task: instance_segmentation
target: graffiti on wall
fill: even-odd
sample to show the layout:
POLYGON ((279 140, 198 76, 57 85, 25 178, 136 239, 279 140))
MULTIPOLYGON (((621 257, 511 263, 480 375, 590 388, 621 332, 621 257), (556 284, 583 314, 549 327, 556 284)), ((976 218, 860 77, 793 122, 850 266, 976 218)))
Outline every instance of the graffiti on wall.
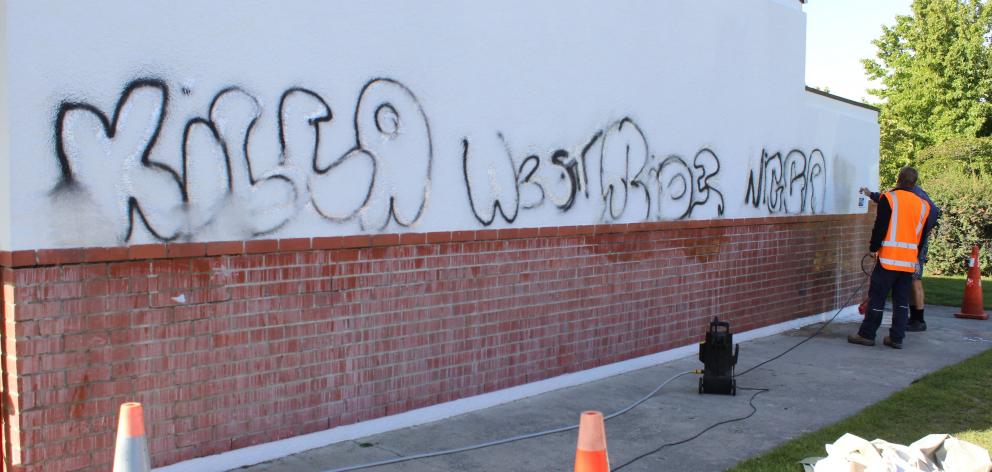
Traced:
POLYGON ((344 155, 328 163, 315 152, 312 158, 314 175, 310 180, 313 206, 320 215, 330 221, 345 221, 360 215, 363 229, 384 230, 392 221, 403 227, 409 227, 419 220, 424 213, 430 194, 431 172, 434 150, 428 118, 413 92, 399 82, 389 79, 379 79, 368 83, 361 92, 354 118, 356 146, 344 155), (353 181, 357 178, 368 183, 366 192, 343 197, 337 189, 347 187, 341 180, 353 181))
POLYGON ((54 136, 60 178, 52 193, 55 198, 83 194, 103 211, 126 223, 119 232, 120 241, 130 241, 139 226, 161 242, 186 239, 220 230, 245 239, 273 233, 288 223, 304 206, 311 205, 321 216, 332 221, 359 219, 363 229, 383 229, 392 222, 409 227, 424 214, 429 195, 433 147, 428 119, 413 92, 392 79, 374 79, 364 86, 354 116, 355 145, 347 154, 330 160, 318 152, 322 130, 334 120, 331 108, 315 91, 293 87, 282 94, 277 113, 280 152, 275 167, 260 169, 251 144, 262 109, 257 99, 239 87, 228 87, 215 94, 205 116, 191 119, 185 124, 180 147, 180 169, 157 160, 162 129, 169 109, 170 88, 160 79, 140 79, 127 84, 113 112, 109 114, 86 102, 63 102, 57 107, 54 136))
POLYGON ((815 149, 808 154, 798 150, 792 150, 783 157, 781 153, 770 154, 763 150, 759 165, 748 174, 745 202, 757 209, 765 209, 770 214, 783 214, 824 213, 827 181, 825 156, 821 150, 815 149))
MULTIPOLYGON (((54 141, 59 177, 51 196, 85 201, 122 224, 115 230, 118 241, 130 242, 139 231, 145 238, 166 241, 224 238, 249 239, 278 232, 302 212, 310 210, 330 225, 355 221, 362 231, 383 231, 391 226, 410 227, 422 220, 430 199, 435 162, 435 145, 428 116, 414 92, 396 80, 381 77, 367 82, 359 94, 349 126, 354 140, 343 153, 322 151, 322 137, 341 120, 318 93, 298 86, 282 92, 275 113, 278 155, 267 155, 257 142, 264 109, 258 98, 240 87, 222 88, 199 115, 185 121, 174 156, 161 134, 170 109, 170 87, 159 79, 139 79, 126 84, 112 112, 83 101, 67 101, 58 105, 54 123, 54 141)), ((719 188, 721 161, 714 149, 703 148, 688 156, 655 152, 642 128, 631 118, 623 118, 589 134, 588 139, 542 153, 519 153, 504 133, 462 138, 459 156, 447 156, 448 165, 460 165, 466 206, 480 226, 515 223, 526 212, 546 211, 578 215, 579 223, 722 218, 725 214, 725 196, 719 188)), ((827 186, 825 155, 818 149, 807 154, 797 149, 786 154, 765 152, 748 176, 745 204, 772 214, 823 213, 827 186)))
POLYGON ((601 214, 600 220, 606 222, 619 220, 628 214, 640 221, 685 219, 703 213, 708 217, 718 217, 724 214, 724 199, 722 193, 714 187, 712 181, 720 171, 720 160, 709 148, 699 151, 691 161, 691 167, 682 156, 672 155, 661 158, 652 153, 643 131, 632 119, 625 118, 594 134, 591 139, 573 151, 558 149, 546 156, 530 155, 516 159, 510 144, 501 132, 493 138, 470 141, 467 137, 462 142, 462 160, 466 191, 475 219, 484 226, 490 226, 498 218, 512 224, 520 213, 550 204, 562 212, 568 212, 581 200, 592 202, 601 214))

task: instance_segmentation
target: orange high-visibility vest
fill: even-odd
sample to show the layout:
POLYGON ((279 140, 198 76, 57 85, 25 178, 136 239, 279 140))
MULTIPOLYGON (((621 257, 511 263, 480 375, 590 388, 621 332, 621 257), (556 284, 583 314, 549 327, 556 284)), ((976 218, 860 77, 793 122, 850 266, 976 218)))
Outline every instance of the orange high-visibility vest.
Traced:
POLYGON ((894 271, 907 272, 915 272, 918 262, 918 247, 922 237, 923 228, 930 211, 930 205, 924 200, 909 191, 900 189, 884 193, 882 197, 887 198, 892 210, 887 231, 878 255, 878 260, 883 268, 894 271))

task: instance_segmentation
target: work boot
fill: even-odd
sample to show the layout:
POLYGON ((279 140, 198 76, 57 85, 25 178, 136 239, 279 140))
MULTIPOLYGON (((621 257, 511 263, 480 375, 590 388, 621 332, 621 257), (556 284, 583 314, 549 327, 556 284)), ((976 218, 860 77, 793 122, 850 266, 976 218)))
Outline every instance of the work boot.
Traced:
POLYGON ((849 343, 862 345, 867 346, 875 346, 875 341, 863 337, 858 334, 852 334, 847 337, 849 343))
POLYGON ((925 321, 911 320, 907 326, 906 331, 911 332, 923 332, 927 330, 927 325, 925 321))
POLYGON ((888 336, 886 336, 883 340, 883 344, 886 346, 896 349, 902 349, 902 343, 900 342, 895 342, 888 336))

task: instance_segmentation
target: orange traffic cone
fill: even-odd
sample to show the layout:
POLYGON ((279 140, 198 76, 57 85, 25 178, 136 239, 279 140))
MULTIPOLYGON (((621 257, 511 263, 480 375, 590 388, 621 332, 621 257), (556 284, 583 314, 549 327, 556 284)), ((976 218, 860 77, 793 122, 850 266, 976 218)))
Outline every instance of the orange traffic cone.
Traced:
POLYGON ((960 318, 983 320, 988 320, 988 315, 984 312, 983 305, 983 299, 981 275, 979 260, 980 248, 976 245, 973 249, 972 257, 969 261, 968 279, 966 283, 963 305, 960 313, 956 314, 955 317, 960 318))
POLYGON ((142 405, 138 403, 123 403, 120 408, 119 423, 116 442, 113 472, 147 472, 151 471, 149 453, 145 434, 142 405))
POLYGON ((580 417, 578 440, 574 472, 610 472, 607 452, 604 419, 602 412, 586 411, 580 417))

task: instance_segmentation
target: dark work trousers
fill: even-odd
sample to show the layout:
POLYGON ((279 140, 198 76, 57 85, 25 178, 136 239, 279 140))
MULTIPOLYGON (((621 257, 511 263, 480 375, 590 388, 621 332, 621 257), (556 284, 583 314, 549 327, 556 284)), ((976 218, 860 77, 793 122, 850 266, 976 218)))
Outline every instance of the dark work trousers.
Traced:
POLYGON ((887 296, 891 289, 893 302, 893 312, 892 325, 889 336, 895 342, 901 343, 904 338, 909 316, 909 298, 913 277, 913 272, 903 272, 887 270, 878 264, 871 275, 869 290, 869 303, 867 312, 858 333, 863 338, 874 340, 876 336, 876 332, 881 324, 887 296))

